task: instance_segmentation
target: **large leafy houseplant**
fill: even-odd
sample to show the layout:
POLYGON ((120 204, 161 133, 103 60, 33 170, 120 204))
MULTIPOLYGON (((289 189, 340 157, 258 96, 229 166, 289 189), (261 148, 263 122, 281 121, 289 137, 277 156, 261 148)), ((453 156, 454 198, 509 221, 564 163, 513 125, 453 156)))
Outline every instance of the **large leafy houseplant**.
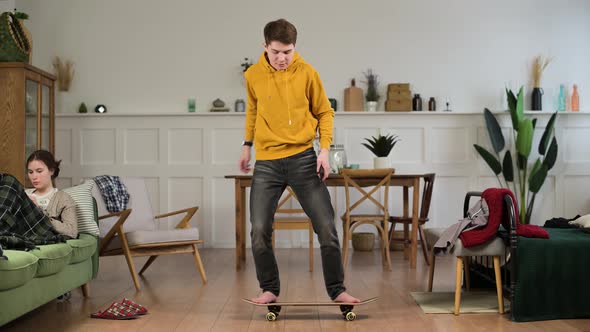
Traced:
POLYGON ((505 147, 505 140, 500 126, 493 113, 486 108, 484 112, 484 116, 493 151, 491 152, 479 145, 474 144, 475 148, 495 174, 501 187, 505 187, 512 190, 518 198, 518 203, 520 210, 520 223, 529 224, 536 196, 542 187, 549 171, 554 165, 557 157, 558 147, 557 141, 553 130, 557 112, 553 114, 548 122, 538 146, 539 156, 529 168, 529 158, 531 154, 536 119, 524 118, 524 103, 523 88, 521 87, 516 97, 511 90, 506 90, 510 115, 511 115, 513 133, 516 139, 513 146, 505 150, 503 159, 500 156, 505 147), (516 168, 515 169, 511 152, 515 153, 516 168), (501 173, 505 182, 499 178, 501 173))

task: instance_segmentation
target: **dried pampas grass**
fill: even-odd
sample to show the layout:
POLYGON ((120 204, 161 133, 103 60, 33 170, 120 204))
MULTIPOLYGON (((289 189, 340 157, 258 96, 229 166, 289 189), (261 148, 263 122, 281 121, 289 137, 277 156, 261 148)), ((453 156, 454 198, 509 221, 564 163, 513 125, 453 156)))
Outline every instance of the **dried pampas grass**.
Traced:
POLYGON ((543 72, 550 63, 552 60, 552 58, 544 58, 540 55, 534 58, 532 67, 532 71, 533 87, 541 88, 540 84, 542 75, 543 72))
POLYGON ((56 73, 57 78, 58 82, 58 87, 59 91, 69 91, 70 86, 74 76, 73 62, 68 60, 64 63, 57 55, 53 61, 53 66, 56 73))

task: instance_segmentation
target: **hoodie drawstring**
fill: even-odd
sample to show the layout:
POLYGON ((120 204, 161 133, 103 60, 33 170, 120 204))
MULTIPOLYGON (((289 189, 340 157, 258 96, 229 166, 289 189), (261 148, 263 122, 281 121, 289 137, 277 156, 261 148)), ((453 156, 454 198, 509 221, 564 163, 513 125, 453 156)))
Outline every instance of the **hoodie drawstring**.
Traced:
MULTIPOLYGON (((285 95, 287 106, 288 117, 289 121, 288 122, 289 126, 292 126, 292 122, 290 110, 289 91, 289 87, 288 82, 289 81, 286 76, 285 76, 284 80, 285 84, 285 95)), ((270 81, 275 77, 272 75, 276 74, 273 72, 269 72, 268 74, 267 85, 267 89, 268 99, 271 99, 270 90, 270 81)), ((285 69, 285 75, 288 73, 285 69)))
POLYGON ((289 81, 286 76, 287 74, 286 72, 285 77, 285 84, 286 94, 287 108, 289 120, 289 123, 290 127, 292 123, 291 119, 290 108, 289 96, 289 92, 288 81, 289 81))

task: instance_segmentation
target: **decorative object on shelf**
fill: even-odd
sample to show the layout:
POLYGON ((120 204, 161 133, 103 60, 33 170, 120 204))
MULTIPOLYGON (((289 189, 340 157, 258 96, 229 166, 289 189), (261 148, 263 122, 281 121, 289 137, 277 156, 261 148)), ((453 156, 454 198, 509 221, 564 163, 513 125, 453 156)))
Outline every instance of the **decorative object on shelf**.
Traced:
POLYGON ((450 108, 450 101, 448 97, 446 100, 446 109, 442 111, 448 112, 452 112, 452 110, 450 108))
POLYGON ((235 101, 234 110, 236 112, 245 112, 245 103, 243 99, 238 99, 235 101))
POLYGON ((368 149, 375 155, 374 162, 374 168, 377 169, 390 168, 388 157, 391 151, 398 141, 401 141, 397 135, 391 134, 383 136, 379 133, 377 137, 365 138, 368 143, 360 143, 368 149))
POLYGON ((531 106, 532 110, 542 110, 542 99, 543 91, 541 87, 541 81, 542 75, 545 70, 552 60, 551 58, 544 58, 539 55, 534 58, 532 66, 532 75, 533 85, 532 98, 532 102, 531 106))
POLYGON ((378 93, 378 89, 379 79, 378 75, 374 73, 372 69, 368 69, 367 71, 362 74, 365 76, 367 87, 367 91, 365 96, 367 103, 367 112, 376 112, 378 103, 380 96, 378 93))
POLYGON ((23 24, 18 18, 15 13, 5 12, 0 15, 0 62, 29 62, 31 50, 31 46, 23 24))
POLYGON ((368 232, 356 232, 352 234, 352 246, 355 251, 371 251, 374 249, 375 239, 375 234, 368 232))
POLYGON ((75 72, 73 68, 73 62, 67 59, 64 64, 59 56, 55 56, 53 61, 53 65, 57 79, 58 87, 59 91, 69 91, 75 72))
POLYGON ((580 108, 579 107, 579 95, 578 91, 577 86, 575 83, 573 86, 573 91, 571 97, 570 106, 571 104, 571 111, 574 112, 579 112, 580 108))
POLYGON ((334 98, 329 98, 329 101, 332 108, 336 113, 337 110, 337 100, 334 98))
POLYGON ((565 112, 566 110, 566 99, 565 86, 562 84, 560 84, 558 100, 558 105, 557 110, 561 112, 565 112))
POLYGON ((361 112, 363 109, 363 90, 356 86, 356 80, 352 78, 351 83, 351 87, 345 88, 344 95, 344 112, 361 112))
POLYGON ((87 107, 84 102, 82 102, 79 107, 78 110, 79 113, 87 113, 88 111, 87 107))
POLYGON ((430 97, 429 101, 428 102, 428 110, 431 111, 436 111, 436 102, 434 97, 430 97))
POLYGON ((339 174, 343 168, 347 167, 347 157, 346 153, 342 144, 332 144, 330 147, 329 157, 330 169, 330 174, 339 174))
POLYGON ((106 106, 102 104, 98 104, 95 108, 95 112, 98 113, 106 113, 107 111, 107 110, 106 106))
POLYGON ((420 94, 414 94, 414 97, 412 101, 412 110, 415 111, 422 111, 422 100, 420 96, 420 94))
POLYGON ((553 130, 557 112, 553 113, 546 126, 538 147, 539 156, 534 163, 532 169, 529 169, 529 157, 531 153, 536 119, 524 118, 524 95, 522 86, 516 98, 512 91, 507 90, 508 102, 512 123, 513 130, 516 134, 516 139, 512 141, 514 145, 507 147, 502 160, 500 156, 505 147, 505 139, 501 127, 494 115, 488 109, 484 109, 484 116, 493 151, 493 153, 477 144, 473 144, 476 150, 496 175, 500 187, 510 188, 518 199, 520 222, 524 224, 530 223, 532 211, 537 193, 540 191, 549 171, 555 164, 558 152, 558 144, 553 130), (516 152, 516 169, 514 165, 511 150, 516 152), (503 174, 504 182, 500 179, 499 174, 503 174), (513 176, 516 170, 517 177, 513 176))
POLYGON ((412 107, 412 97, 409 83, 393 83, 388 85, 387 96, 387 100, 385 104, 385 111, 411 111, 412 107))
POLYGON ((196 112, 196 98, 192 97, 191 96, 188 100, 188 111, 189 113, 193 113, 196 112))
POLYGON ((243 72, 246 72, 250 66, 254 65, 253 64, 251 60, 249 58, 245 57, 243 62, 240 64, 243 70, 243 72))
POLYGON ((225 102, 224 102, 220 99, 218 98, 214 100, 212 104, 213 106, 210 110, 210 112, 229 112, 229 108, 226 108, 225 106, 225 102))

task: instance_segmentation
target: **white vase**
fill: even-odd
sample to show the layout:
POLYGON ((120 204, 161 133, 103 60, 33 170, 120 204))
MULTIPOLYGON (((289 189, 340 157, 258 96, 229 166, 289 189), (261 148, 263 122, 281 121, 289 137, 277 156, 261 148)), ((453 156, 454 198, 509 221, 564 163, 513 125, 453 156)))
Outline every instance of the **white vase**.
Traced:
POLYGON ((367 112, 376 112, 377 110, 378 102, 374 101, 368 101, 367 104, 367 112))
POLYGON ((390 168, 390 165, 388 157, 375 157, 374 160, 374 169, 379 169, 390 168))

